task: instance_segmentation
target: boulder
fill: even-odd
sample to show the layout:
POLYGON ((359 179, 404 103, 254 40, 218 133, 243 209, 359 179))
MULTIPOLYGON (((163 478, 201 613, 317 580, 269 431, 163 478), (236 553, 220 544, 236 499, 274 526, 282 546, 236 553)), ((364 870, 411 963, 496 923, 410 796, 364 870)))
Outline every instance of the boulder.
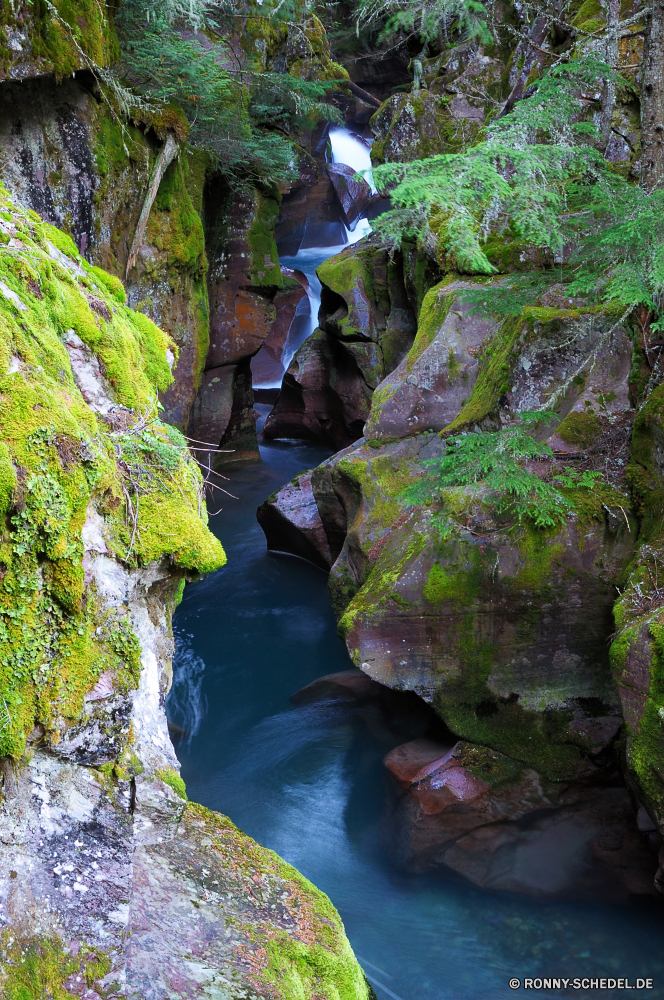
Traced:
MULTIPOLYGON (((330 574, 330 592, 353 661, 378 682, 397 689, 414 691, 432 704, 449 729, 467 741, 487 745, 550 780, 572 781, 598 772, 596 745, 616 730, 623 711, 607 654, 616 590, 635 551, 636 527, 625 488, 624 471, 633 412, 627 394, 631 349, 626 333, 599 316, 587 323, 580 303, 538 305, 501 324, 468 310, 472 282, 453 279, 432 288, 422 302, 417 336, 405 360, 374 392, 364 439, 326 462, 312 475, 313 489, 333 553, 339 552, 330 574), (508 514, 465 487, 448 488, 422 506, 407 491, 447 447, 438 432, 457 440, 464 431, 496 432, 512 425, 521 411, 551 407, 557 411, 556 420, 539 427, 538 436, 550 442, 555 456, 531 466, 539 475, 577 482, 570 460, 608 476, 596 489, 580 488, 564 522, 544 530, 508 514), (573 377, 589 356, 594 363, 588 377, 573 377)), ((357 329, 360 306, 351 299, 351 308, 327 319, 343 335, 357 329)))
POLYGON ((389 371, 399 364, 412 344, 416 327, 407 287, 410 283, 410 260, 400 253, 393 261, 377 240, 370 238, 324 262, 317 271, 322 284, 320 319, 321 326, 298 350, 283 382, 281 395, 265 426, 267 436, 317 440, 341 449, 360 437, 369 413, 373 391, 389 371))
POLYGON ((322 676, 292 695, 290 700, 297 705, 306 705, 330 700, 358 704, 380 699, 385 691, 389 691, 361 671, 353 669, 322 676))
POLYGON ((440 431, 451 423, 471 395, 479 370, 478 355, 484 342, 494 332, 495 322, 490 316, 472 313, 471 306, 460 299, 459 292, 471 286, 461 281, 444 281, 427 292, 420 311, 416 339, 408 353, 381 384, 372 402, 372 411, 365 430, 366 437, 376 441, 400 439, 426 431, 440 431))
POLYGON ((366 180, 356 180, 356 171, 351 167, 342 163, 331 163, 326 165, 326 169, 331 180, 342 211, 343 220, 350 231, 354 230, 360 218, 364 216, 371 198, 371 190, 366 180))
POLYGON ((276 292, 285 287, 272 232, 278 209, 276 201, 250 189, 231 193, 220 187, 209 191, 207 208, 210 221, 206 235, 209 261, 210 341, 205 367, 212 368, 237 362, 256 353, 269 334, 276 317, 273 301, 276 292))
POLYGON ((280 385, 285 370, 281 358, 294 323, 297 327, 304 323, 310 323, 310 308, 307 294, 308 282, 303 272, 281 267, 284 278, 284 289, 277 292, 273 301, 276 312, 276 317, 266 338, 257 353, 251 358, 251 368, 254 388, 280 385))
POLYGON ((340 207, 332 181, 320 165, 318 178, 305 187, 300 187, 285 195, 280 203, 279 214, 275 227, 275 237, 280 256, 295 256, 299 250, 311 247, 338 247, 347 243, 347 237, 340 207))
POLYGON ((265 534, 268 549, 291 553, 307 560, 325 570, 329 570, 332 560, 327 539, 314 497, 311 485, 311 472, 305 472, 295 477, 291 482, 268 498, 257 510, 257 519, 265 534))
POLYGON ((547 782, 532 770, 489 748, 458 741, 451 749, 430 740, 416 740, 395 748, 383 761, 388 775, 388 797, 384 818, 384 832, 397 859, 415 872, 434 868, 463 877, 483 888, 513 891, 541 898, 591 895, 622 902, 634 895, 654 895, 653 878, 657 857, 639 832, 631 799, 615 773, 601 785, 547 782))
MULTIPOLYGON (((254 401, 250 363, 248 358, 239 363, 206 370, 203 374, 200 389, 194 402, 189 422, 190 436, 202 446, 216 446, 220 451, 198 452, 198 458, 201 463, 213 469, 233 462, 259 459, 259 454, 256 436, 256 417, 253 406, 254 401)), ((212 482, 218 482, 213 476, 212 482)))
POLYGON ((297 438, 319 442, 336 449, 341 448, 360 437, 370 406, 371 392, 366 384, 353 354, 338 340, 318 328, 300 347, 284 377, 280 395, 264 426, 264 435, 268 438, 297 438))
POLYGON ((296 706, 305 707, 318 705, 332 707, 347 712, 364 725, 373 739, 383 747, 394 746, 395 741, 412 740, 440 747, 440 743, 432 741, 449 739, 449 748, 453 745, 454 739, 441 724, 434 711, 419 698, 410 692, 398 692, 374 681, 361 671, 353 669, 322 676, 293 694, 290 699, 296 706))

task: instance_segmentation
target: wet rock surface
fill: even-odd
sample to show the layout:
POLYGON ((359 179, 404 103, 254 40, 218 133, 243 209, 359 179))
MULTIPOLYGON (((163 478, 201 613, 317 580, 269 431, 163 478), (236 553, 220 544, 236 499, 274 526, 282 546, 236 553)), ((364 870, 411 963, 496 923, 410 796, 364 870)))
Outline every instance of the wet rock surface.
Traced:
MULTIPOLYGON (((379 684, 420 694, 461 741, 455 759, 426 758, 430 745, 396 751, 386 760, 394 790, 387 823, 400 862, 418 870, 436 866, 481 885, 535 895, 597 895, 615 899, 652 893, 659 834, 636 827, 637 802, 616 771, 625 718, 628 754, 645 738, 654 652, 652 630, 634 631, 618 676, 609 657, 616 589, 636 550, 637 530, 624 479, 634 416, 629 389, 631 349, 626 332, 604 320, 586 323, 581 302, 551 299, 510 326, 473 307, 473 282, 451 277, 429 289, 419 302, 417 334, 385 378, 374 385, 363 437, 313 471, 312 488, 333 557, 329 586, 342 633, 359 667, 379 684), (460 510, 441 532, 434 511, 417 505, 404 492, 426 470, 425 462, 443 454, 446 436, 467 432, 499 432, 525 410, 555 408, 557 419, 539 433, 554 451, 548 468, 603 469, 618 490, 612 503, 583 509, 556 530, 538 533, 459 499, 460 510), (492 754, 507 777, 496 785, 458 756, 492 754), (589 355, 594 359, 590 376, 572 380, 589 355), (436 775, 417 776, 418 770, 438 760, 436 775)), ((383 292, 366 297, 367 252, 360 243, 319 269, 324 286, 321 331, 348 349, 370 342, 382 348, 391 304, 383 292)), ((652 794, 640 786, 648 817, 657 811, 652 794)), ((361 371, 370 386, 370 367, 361 371)))
POLYGON ((358 221, 366 212, 371 196, 371 190, 366 181, 355 179, 356 170, 342 163, 332 163, 325 166, 332 183, 338 200, 341 206, 344 223, 350 230, 354 229, 358 221))
POLYGON ((384 758, 390 785, 384 820, 385 834, 394 853, 409 868, 420 871, 435 868, 459 875, 480 886, 523 893, 541 898, 569 895, 601 897, 616 901, 636 895, 655 895, 653 880, 657 854, 638 830, 632 801, 615 770, 595 785, 544 782, 534 769, 516 767, 513 761, 490 749, 461 742, 450 748, 422 739, 398 747, 384 758))
POLYGON ((299 438, 322 441, 336 448, 343 448, 360 437, 370 411, 372 394, 385 375, 398 365, 412 344, 416 328, 408 288, 409 280, 403 255, 391 260, 384 248, 374 242, 362 240, 358 248, 350 248, 318 267, 318 274, 323 285, 319 318, 320 326, 298 350, 284 379, 281 394, 265 425, 265 435, 274 438, 299 438))
POLYGON ((271 386, 280 386, 284 371, 282 356, 290 336, 295 338, 301 332, 299 328, 309 324, 311 320, 311 311, 307 295, 308 283, 305 275, 301 272, 282 267, 285 288, 276 293, 274 300, 276 316, 268 334, 257 353, 251 359, 252 380, 254 387, 271 386))
POLYGON ((268 549, 298 555, 325 570, 329 570, 332 560, 327 539, 313 493, 311 482, 311 472, 300 475, 259 506, 257 513, 257 519, 265 533, 268 549))

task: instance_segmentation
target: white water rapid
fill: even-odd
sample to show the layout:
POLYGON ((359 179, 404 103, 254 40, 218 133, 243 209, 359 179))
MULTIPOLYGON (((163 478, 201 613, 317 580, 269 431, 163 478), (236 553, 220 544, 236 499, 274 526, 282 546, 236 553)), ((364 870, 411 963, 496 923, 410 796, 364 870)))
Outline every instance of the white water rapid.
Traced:
MULTIPOLYGON (((296 255, 279 257, 282 266, 303 272, 308 280, 307 294, 309 309, 309 322, 304 322, 301 302, 292 323, 282 351, 281 362, 285 373, 297 350, 317 327, 321 298, 321 285, 315 271, 323 262, 371 233, 371 225, 366 217, 360 217, 352 231, 344 226, 345 240, 340 245, 307 247, 299 250, 296 255)), ((372 191, 376 192, 371 170, 370 143, 344 128, 336 127, 329 131, 329 141, 331 152, 331 162, 345 164, 364 176, 372 191)), ((256 388, 273 388, 281 386, 280 380, 267 385, 254 383, 256 388)))

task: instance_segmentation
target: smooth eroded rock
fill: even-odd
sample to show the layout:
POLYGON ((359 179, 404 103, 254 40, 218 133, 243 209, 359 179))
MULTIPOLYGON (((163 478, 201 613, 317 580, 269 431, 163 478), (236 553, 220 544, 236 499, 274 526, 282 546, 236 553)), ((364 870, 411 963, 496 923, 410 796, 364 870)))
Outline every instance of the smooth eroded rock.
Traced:
POLYGON ((328 571, 332 563, 328 540, 318 510, 311 486, 311 471, 301 474, 259 506, 256 517, 266 536, 268 549, 291 553, 305 559, 328 571))

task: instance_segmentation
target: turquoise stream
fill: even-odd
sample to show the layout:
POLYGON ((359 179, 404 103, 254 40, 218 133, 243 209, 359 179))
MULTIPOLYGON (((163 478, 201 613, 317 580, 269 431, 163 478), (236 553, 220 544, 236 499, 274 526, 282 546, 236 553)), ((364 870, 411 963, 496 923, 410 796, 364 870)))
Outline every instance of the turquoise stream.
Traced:
MULTIPOLYGON (((228 552, 228 567, 187 587, 175 620, 177 643, 174 687, 168 703, 169 717, 188 732, 177 748, 190 798, 229 815, 240 828, 287 859, 330 896, 342 916, 349 938, 381 1000, 497 1000, 521 995, 507 987, 510 976, 653 976, 656 989, 612 995, 664 998, 664 915, 658 904, 616 907, 574 902, 542 902, 487 892, 434 875, 410 876, 392 867, 382 846, 379 830, 383 791, 382 756, 402 739, 372 734, 352 710, 335 705, 294 708, 288 696, 318 676, 352 666, 337 634, 322 571, 295 557, 267 553, 263 534, 255 519, 256 505, 298 472, 318 464, 328 453, 310 445, 275 442, 261 449, 264 460, 231 472, 231 489, 241 499, 228 501, 211 523, 228 552)), ((597 997, 601 992, 569 989, 561 996, 597 997)))

